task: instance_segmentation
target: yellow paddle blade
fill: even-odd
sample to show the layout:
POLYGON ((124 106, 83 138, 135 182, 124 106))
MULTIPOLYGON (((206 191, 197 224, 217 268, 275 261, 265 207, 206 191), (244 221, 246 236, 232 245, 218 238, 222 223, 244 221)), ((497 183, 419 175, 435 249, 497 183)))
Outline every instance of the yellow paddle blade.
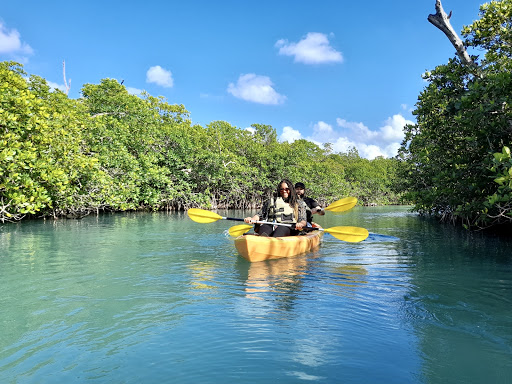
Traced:
POLYGON ((195 208, 190 208, 187 212, 188 216, 194 221, 200 223, 212 223, 221 219, 223 217, 213 212, 201 209, 195 208))
POLYGON ((348 242, 359 242, 365 240, 369 236, 369 232, 365 228, 349 226, 339 226, 335 227, 324 229, 324 231, 341 240, 348 242))
POLYGON ((228 231, 231 236, 236 237, 240 236, 252 229, 253 227, 252 225, 244 224, 240 224, 242 225, 237 225, 230 228, 229 231, 228 231))
POLYGON ((348 197, 339 200, 332 203, 327 207, 324 209, 334 212, 341 212, 346 211, 354 207, 357 203, 357 198, 353 197, 348 197))

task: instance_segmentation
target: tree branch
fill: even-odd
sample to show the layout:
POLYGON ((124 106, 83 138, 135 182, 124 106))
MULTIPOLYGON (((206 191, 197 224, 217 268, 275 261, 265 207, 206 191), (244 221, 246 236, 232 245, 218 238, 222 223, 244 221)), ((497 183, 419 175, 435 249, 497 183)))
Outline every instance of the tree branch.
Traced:
POLYGON ((448 38, 456 50, 457 54, 462 62, 462 63, 473 67, 474 63, 467 52, 461 40, 451 25, 449 20, 451 16, 452 11, 448 16, 444 11, 440 0, 436 0, 435 10, 436 8, 436 14, 429 14, 427 20, 443 32, 448 38))

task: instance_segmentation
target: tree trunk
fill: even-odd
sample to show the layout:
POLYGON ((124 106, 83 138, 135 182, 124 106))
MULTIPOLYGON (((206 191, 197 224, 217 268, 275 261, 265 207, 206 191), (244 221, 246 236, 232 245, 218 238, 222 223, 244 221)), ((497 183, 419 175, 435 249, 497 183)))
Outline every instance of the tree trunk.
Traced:
POLYGON ((435 10, 436 8, 436 14, 430 14, 428 17, 428 21, 442 31, 448 38, 452 44, 455 48, 458 55, 462 63, 472 66, 474 63, 467 52, 461 40, 451 25, 449 20, 451 16, 451 10, 448 16, 444 11, 440 0, 436 0, 435 10))

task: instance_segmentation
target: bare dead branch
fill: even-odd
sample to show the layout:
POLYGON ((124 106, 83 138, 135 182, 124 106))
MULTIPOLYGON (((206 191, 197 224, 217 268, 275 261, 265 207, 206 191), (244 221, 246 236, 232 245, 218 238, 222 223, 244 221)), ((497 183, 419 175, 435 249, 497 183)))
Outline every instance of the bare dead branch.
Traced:
POLYGON ((435 8, 436 10, 436 14, 430 14, 427 19, 431 23, 443 32, 448 38, 456 50, 457 54, 462 62, 467 65, 472 66, 475 64, 467 52, 462 41, 454 30, 449 20, 452 14, 452 11, 448 16, 444 11, 440 0, 436 0, 435 8))

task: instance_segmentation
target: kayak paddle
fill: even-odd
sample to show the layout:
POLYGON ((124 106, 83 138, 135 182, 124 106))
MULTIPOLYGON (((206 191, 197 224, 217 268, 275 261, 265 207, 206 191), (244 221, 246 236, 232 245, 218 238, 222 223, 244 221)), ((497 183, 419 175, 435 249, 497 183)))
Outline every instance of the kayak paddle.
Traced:
MULTIPOLYGON (((335 226, 337 227, 326 228, 328 229, 307 227, 303 230, 318 230, 323 231, 330 234, 336 238, 343 241, 350 242, 359 242, 365 240, 369 236, 369 232, 365 228, 349 226, 335 226)), ((234 226, 229 229, 229 234, 234 237, 239 237, 254 227, 252 225, 244 224, 234 226)), ((274 223, 262 222, 258 222, 265 224, 292 226, 292 224, 274 223)))
POLYGON ((188 216, 194 221, 200 223, 212 223, 222 219, 225 220, 244 221, 244 219, 238 218, 223 217, 213 212, 197 208, 190 208, 187 212, 188 216))
POLYGON ((237 237, 242 235, 249 231, 254 226, 246 224, 240 224, 242 225, 237 225, 230 228, 228 232, 233 237, 237 237))
MULTIPOLYGON (((192 208, 187 211, 188 216, 194 221, 200 223, 212 223, 219 220, 223 220, 244 221, 244 219, 240 218, 223 217, 213 212, 197 208, 192 208)), ((256 221, 252 224, 270 224, 284 226, 293 227, 295 224, 283 223, 278 223, 262 221, 256 221)), ((242 227, 245 225, 240 225, 235 227, 242 227)), ((237 232, 236 228, 234 231, 237 232)), ((249 226, 252 227, 252 225, 249 226)))
MULTIPOLYGON (((244 219, 238 218, 223 217, 213 212, 197 208, 190 208, 187 212, 188 216, 194 221, 201 223, 212 223, 216 221, 224 219, 225 220, 244 221, 244 219)), ((334 212, 341 212, 346 211, 350 209, 356 205, 357 201, 356 197, 347 197, 334 202, 329 205, 324 209, 334 212)))
MULTIPOLYGON (((306 227, 303 229, 308 230, 321 230, 328 233, 341 240, 349 242, 358 242, 367 238, 369 234, 366 228, 346 226, 338 226, 325 229, 306 227)), ((244 221, 244 219, 240 218, 223 217, 213 212, 197 208, 192 208, 187 211, 188 216, 194 221, 200 223, 212 223, 221 220, 244 221)), ((237 237, 249 231, 254 226, 246 224, 233 226, 233 230, 229 230, 230 235, 237 237)), ((258 221, 252 224, 267 224, 293 227, 295 224, 281 223, 277 223, 262 221, 258 221)), ((345 207, 350 204, 340 205, 341 206, 345 207)))
POLYGON ((354 207, 357 203, 357 198, 353 197, 348 197, 341 199, 332 203, 323 210, 325 210, 335 212, 343 212, 349 210, 354 207))

